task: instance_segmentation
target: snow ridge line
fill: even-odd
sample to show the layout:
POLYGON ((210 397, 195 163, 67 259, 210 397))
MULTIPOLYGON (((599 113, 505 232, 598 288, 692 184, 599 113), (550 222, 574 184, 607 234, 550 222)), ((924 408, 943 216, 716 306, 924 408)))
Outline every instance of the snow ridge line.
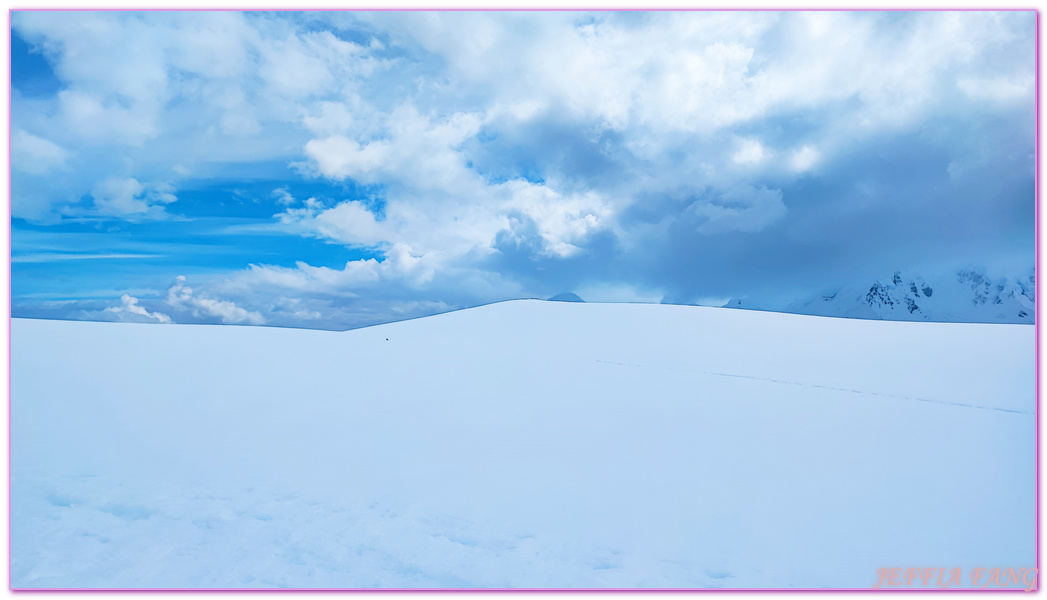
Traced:
POLYGON ((640 368, 653 368, 666 370, 687 372, 705 375, 753 380, 828 390, 870 395, 888 398, 909 400, 960 407, 995 411, 1030 416, 1034 416, 1034 412, 1023 411, 996 407, 933 399, 888 394, 815 384, 736 374, 706 371, 702 370, 660 366, 643 365, 595 359, 595 362, 599 363, 640 368))

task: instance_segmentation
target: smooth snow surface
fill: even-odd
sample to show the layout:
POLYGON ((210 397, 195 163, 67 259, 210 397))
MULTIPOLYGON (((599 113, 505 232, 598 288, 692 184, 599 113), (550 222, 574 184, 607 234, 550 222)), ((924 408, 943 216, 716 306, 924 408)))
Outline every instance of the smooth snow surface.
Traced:
POLYGON ((158 325, 13 320, 12 481, 13 587, 872 587, 883 567, 1034 567, 1034 331, 1032 326, 865 321, 687 306, 516 301, 346 332, 222 326, 158 325))

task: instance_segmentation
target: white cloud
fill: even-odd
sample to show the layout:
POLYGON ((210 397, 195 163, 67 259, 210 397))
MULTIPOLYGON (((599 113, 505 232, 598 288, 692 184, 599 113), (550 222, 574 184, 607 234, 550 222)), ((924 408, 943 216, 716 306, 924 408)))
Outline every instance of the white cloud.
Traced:
POLYGON ((178 200, 171 185, 162 183, 145 186, 133 178, 109 178, 95 185, 92 191, 93 205, 98 214, 109 216, 163 218, 163 206, 178 200))
POLYGON ((389 241, 392 236, 375 218, 373 213, 362 203, 358 201, 347 201, 319 214, 316 218, 314 224, 320 234, 328 238, 341 240, 352 245, 373 246, 383 242, 389 241))
POLYGON ((353 246, 400 245, 438 256, 444 264, 477 251, 491 253, 498 232, 507 229, 514 214, 534 221, 541 239, 543 255, 569 257, 580 250, 575 244, 589 234, 609 225, 614 210, 604 198, 593 192, 564 195, 548 185, 517 179, 492 184, 471 168, 463 144, 478 134, 483 121, 477 113, 455 113, 443 119, 429 119, 411 105, 402 105, 384 117, 385 138, 362 143, 341 135, 310 141, 304 149, 319 174, 337 180, 350 178, 362 183, 386 183, 384 219, 379 221, 363 202, 348 199, 329 209, 316 203, 281 213, 278 217, 284 223, 297 225, 296 231, 306 231, 353 246))
POLYGON ((295 198, 290 193, 288 188, 285 186, 273 190, 271 194, 279 203, 288 206, 295 204, 296 202, 295 198))
POLYGON ((152 101, 126 106, 118 98, 105 98, 96 93, 69 89, 58 92, 58 102, 63 122, 69 133, 86 139, 90 142, 116 142, 139 147, 149 138, 155 137, 159 133, 158 110, 151 105, 152 101))
POLYGON ((252 265, 237 277, 233 283, 241 292, 248 291, 258 285, 276 287, 303 293, 318 290, 343 292, 353 289, 369 287, 380 279, 380 262, 374 259, 362 259, 348 262, 342 270, 333 269, 326 267, 315 267, 299 260, 294 268, 265 265, 252 265))
POLYGON ((106 312, 110 312, 115 314, 126 320, 139 321, 132 315, 167 324, 172 323, 171 319, 168 315, 158 312, 150 312, 139 304, 139 299, 124 293, 121 298, 122 305, 118 307, 111 307, 105 308, 106 312))
POLYGON ((240 136, 251 136, 262 132, 262 128, 252 113, 251 109, 245 107, 235 112, 228 112, 222 116, 219 122, 220 130, 227 135, 240 136))
MULTIPOLYGON (((284 15, 230 12, 158 12, 100 11, 56 12, 20 11, 12 17, 15 31, 46 56, 63 88, 52 98, 34 101, 32 126, 23 126, 52 147, 23 136, 15 149, 15 164, 28 173, 42 172, 44 162, 33 155, 47 154, 55 165, 65 162, 78 165, 69 177, 51 182, 48 192, 21 195, 15 215, 43 219, 89 192, 98 179, 124 176, 128 164, 135 165, 134 177, 140 180, 161 178, 161 169, 182 176, 200 171, 199 164, 288 159, 288 147, 299 147, 305 132, 296 128, 324 102, 337 113, 329 98, 345 99, 357 80, 373 75, 386 64, 373 56, 374 48, 343 40, 328 31, 312 31, 284 15)), ((139 214, 140 207, 125 203, 124 209, 101 214, 115 219, 125 214, 139 214)), ((29 102, 16 95, 14 113, 22 114, 18 107, 29 102)))
POLYGON ((94 188, 92 194, 95 208, 102 214, 115 215, 146 213, 149 209, 149 204, 141 197, 145 188, 134 178, 121 179, 111 178, 98 183, 94 188))
POLYGON ((546 186, 516 179, 497 186, 508 195, 502 212, 517 212, 533 220, 544 243, 544 255, 564 258, 579 253, 580 249, 576 244, 589 234, 607 226, 614 213, 613 208, 596 193, 569 195, 565 196, 546 186))
POLYGON ((585 23, 572 14, 512 15, 489 13, 362 16, 404 45, 419 44, 444 59, 449 67, 433 90, 487 98, 486 112, 423 113, 408 104, 385 116, 381 132, 354 136, 350 111, 327 106, 310 124, 314 132, 338 131, 317 137, 304 147, 317 173, 333 178, 388 185, 384 221, 378 222, 358 204, 345 204, 338 212, 318 213, 310 228, 327 237, 349 243, 399 242, 443 254, 446 263, 489 246, 500 231, 522 244, 532 220, 541 238, 537 247, 542 255, 565 258, 578 254, 587 235, 607 228, 625 236, 615 218, 644 194, 706 188, 721 200, 693 204, 691 214, 703 219, 699 232, 758 231, 786 215, 779 189, 750 192, 755 177, 770 177, 776 187, 796 176, 816 172, 826 157, 949 106, 942 91, 958 71, 986 72, 976 59, 987 50, 966 41, 972 34, 1006 46, 1004 32, 1014 25, 976 15, 914 14, 911 30, 890 29, 861 13, 694 13, 644 15, 642 26, 611 13, 588 14, 585 23), (638 161, 636 177, 615 189, 597 193, 600 182, 582 178, 536 184, 520 179, 495 184, 483 181, 469 168, 469 142, 484 126, 495 132, 509 122, 543 118, 553 109, 566 128, 591 123, 617 131, 626 160, 638 161), (825 114, 799 147, 774 152, 758 138, 761 120, 814 112, 825 114), (756 132, 739 137, 734 128, 756 126, 756 132), (458 135, 433 135, 440 123, 458 135), (455 118, 468 127, 447 127, 455 118))
POLYGON ((752 139, 744 139, 740 141, 737 151, 732 155, 732 159, 736 164, 751 165, 758 164, 764 159, 765 153, 764 147, 759 141, 752 139))
POLYGON ((318 173, 328 178, 340 180, 350 178, 367 184, 395 178, 417 188, 434 188, 454 192, 460 191, 460 185, 472 183, 478 177, 466 167, 467 159, 459 150, 460 145, 477 134, 483 122, 481 114, 458 111, 441 118, 431 118, 421 114, 413 104, 404 104, 379 118, 384 125, 385 135, 383 139, 361 141, 340 135, 309 141, 304 148, 305 154, 314 161, 318 173))
POLYGON ((26 173, 37 175, 45 174, 57 168, 65 167, 70 154, 67 150, 48 140, 29 133, 22 129, 16 129, 12 132, 11 143, 11 153, 12 167, 26 173))
POLYGON ((314 292, 318 290, 345 292, 374 288, 381 284, 393 283, 416 289, 422 288, 432 280, 441 258, 433 253, 418 253, 404 243, 395 243, 386 251, 384 259, 380 261, 373 258, 348 261, 342 270, 325 267, 315 267, 301 261, 297 262, 295 268, 264 265, 253 265, 236 277, 236 281, 228 288, 243 292, 258 283, 301 292, 314 292))
POLYGON ((419 316, 526 295, 520 284, 505 274, 497 273, 474 265, 449 263, 439 254, 419 252, 403 244, 393 244, 381 260, 373 258, 348 261, 340 268, 316 266, 300 261, 292 268, 270 265, 254 265, 205 284, 210 296, 234 299, 239 306, 248 307, 264 316, 266 323, 280 325, 322 326, 326 328, 355 327, 419 316))
POLYGON ((83 12, 51 13, 24 11, 14 17, 14 25, 21 35, 45 50, 65 88, 60 92, 58 107, 62 123, 69 133, 89 140, 139 145, 160 134, 167 124, 163 117, 168 103, 177 96, 199 97, 200 78, 208 78, 211 89, 215 87, 214 79, 242 77, 252 71, 249 59, 253 35, 242 14, 230 12, 210 13, 170 12, 145 16, 132 12, 83 12))
MULTIPOLYGON (((330 178, 409 186, 468 198, 477 187, 460 144, 473 139, 482 126, 503 119, 526 121, 553 114, 574 125, 592 124, 620 132, 622 146, 650 165, 648 184, 669 179, 657 170, 675 156, 740 126, 799 112, 824 111, 824 124, 807 138, 825 154, 949 107, 949 90, 959 89, 973 101, 1007 105, 1031 93, 1032 65, 1012 60, 1002 73, 998 56, 1013 56, 1027 38, 1015 33, 1028 24, 1022 15, 985 13, 913 13, 906 28, 886 27, 871 14, 844 12, 707 12, 647 13, 639 20, 612 12, 580 13, 429 12, 314 14, 309 22, 265 14, 172 12, 168 13, 99 12, 53 13, 22 11, 13 16, 15 29, 47 54, 64 86, 53 105, 58 116, 32 134, 77 157, 90 157, 98 147, 126 144, 143 147, 134 160, 179 166, 184 173, 195 172, 192 162, 289 159, 288 148, 300 148, 316 173, 330 178), (320 28, 325 19, 389 36, 395 59, 381 58, 382 44, 350 42, 320 28), (414 60, 440 67, 411 70, 414 60)), ((727 162, 770 169, 766 146, 748 138, 731 154, 707 162, 714 173, 727 162)), ((70 181, 62 194, 35 194, 40 202, 76 201, 94 182, 70 181)), ((793 170, 804 172, 813 166, 799 159, 793 170)), ((744 181, 735 180, 714 183, 725 189, 744 181)), ((37 150, 55 156, 54 148, 37 145, 37 150)), ((120 176, 108 165, 101 176, 120 176)), ((22 200, 17 210, 31 211, 22 200)))
POLYGON ((1030 75, 1014 76, 963 77, 957 80, 957 85, 962 92, 973 99, 999 105, 1011 105, 1023 101, 1028 102, 1033 98, 1035 91, 1035 78, 1030 75))
POLYGON ((319 140, 312 140, 305 145, 305 154, 315 161, 319 173, 333 179, 344 179, 348 177, 365 182, 374 180, 373 174, 387 164, 390 142, 380 140, 364 145, 342 135, 338 135, 319 140))
POLYGON ((260 313, 243 309, 231 301, 215 299, 203 294, 198 295, 194 294, 193 289, 187 285, 186 277, 178 276, 175 282, 168 290, 167 304, 173 308, 181 310, 188 310, 196 317, 207 316, 219 318, 223 323, 246 323, 254 325, 261 325, 265 323, 265 319, 260 313))
MULTIPOLYGON (((382 64, 370 55, 370 49, 338 38, 328 31, 301 32, 289 29, 271 37, 257 47, 261 55, 259 74, 273 92, 296 99, 328 93, 337 89, 347 77, 369 74, 382 64)), ((279 29, 270 23, 267 29, 279 29)))
POLYGON ((789 168, 793 171, 799 173, 803 173, 811 170, 816 166, 822 156, 817 149, 806 145, 791 153, 789 160, 789 168))
POLYGON ((273 304, 273 311, 279 314, 288 316, 295 321, 316 321, 324 318, 324 316, 320 311, 311 309, 305 306, 305 302, 300 298, 281 297, 273 304))
POLYGON ((367 110, 358 97, 351 97, 343 101, 321 101, 307 109, 302 119, 302 123, 312 134, 329 136, 334 135, 345 135, 352 131, 360 119, 360 115, 355 113, 363 112, 367 110))
POLYGON ((587 15, 592 21, 579 23, 577 14, 440 13, 420 15, 366 15, 369 19, 445 58, 456 81, 493 96, 495 108, 529 107, 516 113, 523 119, 536 113, 535 107, 563 106, 576 117, 597 119, 616 129, 643 127, 658 131, 676 130, 708 133, 785 109, 812 108, 858 96, 878 118, 891 118, 881 109, 901 96, 924 101, 938 73, 964 59, 959 51, 965 35, 987 28, 983 18, 960 18, 953 23, 949 15, 920 16, 914 35, 898 37, 888 28, 878 28, 868 16, 854 13, 687 13, 650 13, 641 27, 613 13, 587 15), (785 39, 769 41, 764 35, 771 31, 785 39))

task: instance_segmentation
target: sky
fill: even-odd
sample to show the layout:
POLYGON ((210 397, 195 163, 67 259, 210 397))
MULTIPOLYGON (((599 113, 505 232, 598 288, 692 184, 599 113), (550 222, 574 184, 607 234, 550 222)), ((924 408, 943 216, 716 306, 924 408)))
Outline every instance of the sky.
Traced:
POLYGON ((346 329, 493 302, 574 292, 588 301, 723 304, 728 298, 796 299, 833 285, 875 280, 902 269, 928 275, 969 267, 1004 276, 1025 274, 1034 265, 1035 13, 1025 12, 16 12, 12 16, 12 316, 166 323, 218 323, 346 329))

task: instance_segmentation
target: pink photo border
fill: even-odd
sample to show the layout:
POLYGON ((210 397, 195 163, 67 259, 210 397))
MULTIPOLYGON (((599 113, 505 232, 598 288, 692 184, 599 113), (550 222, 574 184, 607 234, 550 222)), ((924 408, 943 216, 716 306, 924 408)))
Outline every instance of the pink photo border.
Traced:
MULTIPOLYGON (((871 587, 738 587, 718 588, 696 587, 360 587, 289 587, 285 588, 219 587, 16 587, 12 585, 12 449, 12 335, 9 328, 12 321, 12 269, 9 260, 4 267, 7 279, 7 580, 9 591, 21 593, 86 593, 90 594, 165 593, 440 593, 448 594, 473 593, 750 593, 758 592, 783 593, 868 593, 901 592, 932 593, 1027 593, 1022 587, 988 588, 957 587, 951 588, 925 588, 911 587, 876 590, 871 587)), ((417 12, 423 10, 446 12, 719 12, 839 12, 848 13, 871 12, 1010 12, 1033 12, 1035 17, 1035 96, 1034 213, 1035 217, 1034 266, 1039 282, 1040 244, 1040 10, 1033 8, 699 8, 566 8, 562 7, 474 8, 354 8, 260 8, 269 12, 318 12, 375 10, 379 12, 417 12)), ((1035 368, 1035 454, 1035 568, 1038 574, 1036 586, 1029 592, 1040 593, 1040 390, 1040 330, 1041 294, 1037 293, 1034 303, 1035 368)), ((7 116, 7 257, 13 254, 12 227, 13 209, 12 160, 13 90, 10 86, 10 65, 8 61, 7 116)), ((33 10, 37 12, 85 12, 89 10, 133 10, 126 8, 13 8, 7 9, 7 48, 12 42, 12 15, 18 10, 33 10)), ((229 10, 250 10, 242 8, 154 8, 134 8, 135 12, 161 12, 167 10, 202 12, 225 12, 229 10)))

